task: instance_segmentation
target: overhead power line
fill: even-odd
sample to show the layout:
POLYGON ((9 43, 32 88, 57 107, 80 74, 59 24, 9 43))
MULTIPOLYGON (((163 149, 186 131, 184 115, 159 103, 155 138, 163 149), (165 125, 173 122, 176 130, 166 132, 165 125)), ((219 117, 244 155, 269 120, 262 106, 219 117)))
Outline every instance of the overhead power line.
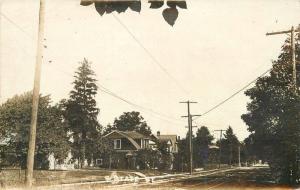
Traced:
MULTIPOLYGON (((159 62, 151 53, 148 49, 144 47, 144 46, 135 36, 128 28, 118 17, 113 14, 114 17, 126 30, 139 45, 149 56, 159 67, 166 75, 176 83, 178 87, 184 91, 186 93, 188 93, 180 84, 159 62)), ((162 117, 166 120, 174 122, 173 120, 176 120, 182 122, 184 122, 175 118, 172 118, 164 114, 154 111, 153 110, 139 105, 125 99, 117 95, 106 88, 102 85, 101 84, 102 87, 101 91, 114 97, 130 105, 152 113, 154 115, 162 117)), ((227 98, 211 108, 202 114, 201 116, 195 117, 194 121, 198 119, 202 116, 204 116, 221 106, 228 101, 247 88, 253 83, 257 81, 259 78, 263 76, 271 70, 271 69, 266 70, 264 73, 254 80, 250 82, 245 86, 227 98)), ((33 37, 15 22, 11 19, 1 12, 0 11, 0 15, 17 28, 23 33, 30 38, 33 39, 33 37)), ((72 76, 73 77, 74 76, 70 74, 65 72, 64 73, 72 76)))
POLYGON ((208 110, 202 114, 201 115, 201 116, 196 117, 194 120, 198 119, 203 116, 206 115, 216 109, 221 106, 234 97, 241 92, 248 88, 251 84, 255 83, 258 79, 262 77, 270 71, 272 69, 269 69, 263 73, 258 77, 252 81, 247 84, 243 87, 231 95, 227 98, 222 101, 208 110))
MULTIPOLYGON (((179 125, 179 124, 181 125, 185 122, 183 121, 168 115, 155 111, 150 108, 145 107, 135 103, 127 99, 120 96, 113 92, 109 89, 98 82, 96 82, 97 86, 98 86, 100 91, 113 97, 121 101, 126 103, 131 106, 135 107, 157 118, 168 122, 174 124, 179 125)), ((60 69, 52 67, 52 68, 61 72, 71 77, 75 77, 73 75, 60 69)), ((47 64, 46 64, 46 65, 50 66, 47 64)))
MULTIPOLYGON (((134 107, 136 107, 142 110, 146 111, 151 114, 157 117, 158 116, 162 119, 167 121, 170 122, 175 123, 174 120, 181 122, 183 122, 183 121, 172 117, 165 114, 160 113, 153 110, 152 109, 141 106, 123 98, 116 94, 111 91, 102 85, 101 86, 98 82, 98 86, 99 86, 103 89, 99 89, 103 92, 120 100, 134 107)), ((32 39, 34 38, 28 33, 20 26, 15 22, 7 16, 1 12, 0 11, 0 15, 6 19, 8 21, 14 26, 27 36, 32 39)), ((152 58, 156 60, 151 54, 135 37, 131 32, 133 38, 144 48, 144 50, 148 52, 148 54, 152 56, 152 58)), ((73 75, 64 71, 60 70, 59 71, 72 77, 73 77, 73 75)), ((29 55, 24 49, 23 50, 24 52, 29 55)), ((162 66, 160 67, 164 69, 162 66)), ((128 32, 130 32, 129 29, 128 32)), ((160 63, 158 62, 157 62, 158 64, 160 63)), ((167 72, 167 70, 164 71, 167 72)), ((124 26, 126 27, 125 24, 124 26)), ((49 64, 44 64, 47 65, 49 64)))
POLYGON ((10 23, 13 25, 28 37, 32 39, 33 39, 33 36, 32 36, 21 27, 15 22, 7 16, 2 12, 0 12, 0 15, 4 18, 10 23))
POLYGON ((181 124, 184 122, 181 120, 177 119, 165 114, 158 112, 146 107, 142 106, 141 106, 126 99, 122 97, 121 97, 108 89, 102 85, 98 83, 97 84, 100 88, 99 90, 105 93, 122 101, 130 105, 146 112, 157 117, 159 117, 159 119, 162 119, 171 123, 175 123, 176 120, 177 121, 176 124, 181 124), (179 123, 180 122, 182 123, 179 123))
POLYGON ((116 19, 119 24, 123 27, 134 40, 146 53, 159 68, 175 83, 185 94, 189 94, 189 92, 179 83, 175 77, 171 75, 168 71, 156 58, 140 41, 129 29, 116 15, 112 13, 114 18, 116 19))
MULTIPOLYGON (((135 41, 146 53, 161 70, 177 85, 184 93, 188 94, 188 92, 176 79, 176 78, 171 75, 167 70, 152 54, 137 38, 122 21, 114 14, 113 15, 114 17, 118 22, 130 35, 135 41)), ((20 26, 15 22, 7 16, 4 13, 0 12, 0 15, 13 25, 28 37, 31 39, 35 39, 33 37, 20 26)))

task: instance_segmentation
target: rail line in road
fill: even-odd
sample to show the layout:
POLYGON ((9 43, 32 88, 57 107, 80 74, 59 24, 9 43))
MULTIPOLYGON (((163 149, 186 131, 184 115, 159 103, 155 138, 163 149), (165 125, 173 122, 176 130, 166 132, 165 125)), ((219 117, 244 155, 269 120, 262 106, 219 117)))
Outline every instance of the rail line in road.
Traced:
POLYGON ((36 187, 37 190, 44 189, 72 189, 78 187, 95 187, 101 185, 105 188, 109 189, 110 188, 116 189, 117 188, 136 187, 140 187, 150 185, 156 185, 165 183, 169 183, 178 181, 183 180, 200 177, 203 177, 226 172, 235 170, 238 168, 230 168, 228 169, 217 169, 198 172, 196 172, 192 175, 188 174, 189 173, 177 174, 172 174, 159 176, 155 176, 142 178, 137 178, 133 181, 126 179, 116 181, 118 182, 111 181, 107 181, 101 180, 103 181, 82 182, 78 183, 64 184, 48 186, 44 186, 36 187), (123 183, 121 184, 115 184, 117 183, 123 183))
MULTIPOLYGON (((195 178, 210 176, 211 175, 223 173, 236 170, 239 168, 231 168, 229 169, 221 169, 198 172, 193 175, 185 174, 185 176, 179 176, 171 178, 166 179, 156 180, 151 183, 147 183, 143 182, 144 183, 129 184, 125 184, 110 186, 106 186, 106 188, 110 188, 110 189, 131 187, 135 187, 135 188, 139 187, 148 186, 154 186, 159 184, 170 183, 185 180, 195 178)), ((212 190, 217 185, 219 186, 224 184, 226 182, 223 182, 219 184, 213 184, 215 185, 210 187, 212 190)), ((211 180, 208 182, 212 182, 216 180, 211 180)), ((220 180, 220 178, 216 179, 219 180, 220 180)))

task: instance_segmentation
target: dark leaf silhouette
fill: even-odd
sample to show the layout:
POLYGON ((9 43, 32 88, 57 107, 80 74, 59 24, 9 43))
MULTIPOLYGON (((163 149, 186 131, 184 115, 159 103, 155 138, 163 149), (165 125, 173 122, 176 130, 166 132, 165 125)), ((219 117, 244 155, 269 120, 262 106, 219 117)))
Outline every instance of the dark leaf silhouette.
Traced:
POLYGON ((141 10, 141 2, 139 1, 135 1, 131 2, 129 6, 132 11, 140 12, 141 10))
POLYGON ((177 5, 179 8, 186 9, 187 9, 187 6, 186 1, 168 1, 167 4, 169 7, 175 8, 177 5))
POLYGON ((127 1, 125 2, 95 2, 95 7, 98 13, 102 16, 106 13, 107 14, 109 14, 115 11, 119 13, 125 12, 129 7, 132 11, 140 12, 141 10, 141 2, 139 1, 127 1))
MULTIPOLYGON (((140 12, 141 10, 141 1, 139 0, 114 1, 104 0, 103 1, 99 0, 81 0, 81 4, 82 6, 86 6, 90 5, 94 3, 95 8, 98 13, 102 16, 105 14, 109 14, 114 12, 121 13, 126 12, 129 8, 133 11, 140 12)), ((169 25, 173 26, 175 23, 178 17, 179 13, 177 8, 187 9, 187 4, 185 0, 176 0, 178 1, 172 0, 166 0, 168 8, 164 9, 162 13, 163 16, 165 20, 169 25)), ((163 7, 165 0, 148 0, 148 3, 151 3, 150 8, 154 9, 158 9, 162 7, 163 7)))
POLYGON ((160 8, 164 5, 164 1, 162 0, 150 0, 148 1, 151 5, 150 4, 150 8, 156 9, 160 8))
POLYGON ((102 16, 106 11, 106 5, 103 3, 95 3, 95 8, 98 13, 102 16))
POLYGON ((88 6, 92 4, 93 4, 94 1, 84 0, 82 0, 80 4, 80 5, 84 6, 88 6))
POLYGON ((178 16, 178 11, 177 9, 173 7, 174 8, 168 8, 164 9, 163 13, 162 14, 166 22, 172 26, 174 25, 176 20, 177 20, 178 16))

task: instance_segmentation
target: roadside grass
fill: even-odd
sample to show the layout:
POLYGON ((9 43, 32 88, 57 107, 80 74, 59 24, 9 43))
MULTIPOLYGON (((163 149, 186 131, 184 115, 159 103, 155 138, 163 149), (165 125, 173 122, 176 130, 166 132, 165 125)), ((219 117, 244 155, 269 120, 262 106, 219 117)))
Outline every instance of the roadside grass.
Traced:
MULTIPOLYGON (((104 181, 106 176, 112 176, 112 174, 116 175, 119 177, 141 177, 142 174, 148 177, 157 176, 162 176, 168 174, 176 174, 185 173, 187 172, 179 172, 167 170, 163 171, 153 170, 155 169, 143 170, 111 170, 95 168, 90 168, 90 169, 64 170, 34 170, 34 186, 44 186, 65 184, 80 183, 87 182, 104 181)), ((15 169, 5 169, 0 171, 0 188, 3 187, 22 187, 24 183, 25 179, 25 170, 15 169)), ((216 165, 205 168, 205 170, 209 169, 216 168, 216 165)))
MULTIPOLYGON (((119 171, 97 170, 71 170, 67 171, 57 170, 35 170, 33 175, 34 177, 34 186, 44 186, 61 184, 78 183, 83 182, 98 181, 105 180, 105 176, 109 176, 113 173, 120 177, 135 176, 135 174, 131 172, 125 171, 119 171)), ((8 170, 2 170, 0 177, 0 184, 5 187, 19 187, 23 185, 25 178, 25 170, 10 169, 8 170)))

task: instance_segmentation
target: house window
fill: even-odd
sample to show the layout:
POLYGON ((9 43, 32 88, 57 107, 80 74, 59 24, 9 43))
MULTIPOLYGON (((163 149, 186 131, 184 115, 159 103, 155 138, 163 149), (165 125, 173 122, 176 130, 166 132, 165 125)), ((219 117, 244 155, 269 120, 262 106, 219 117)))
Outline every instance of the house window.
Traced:
POLYGON ((103 165, 103 159, 96 159, 96 165, 100 166, 103 165))
POLYGON ((114 142, 114 149, 121 149, 121 139, 115 139, 114 142))

